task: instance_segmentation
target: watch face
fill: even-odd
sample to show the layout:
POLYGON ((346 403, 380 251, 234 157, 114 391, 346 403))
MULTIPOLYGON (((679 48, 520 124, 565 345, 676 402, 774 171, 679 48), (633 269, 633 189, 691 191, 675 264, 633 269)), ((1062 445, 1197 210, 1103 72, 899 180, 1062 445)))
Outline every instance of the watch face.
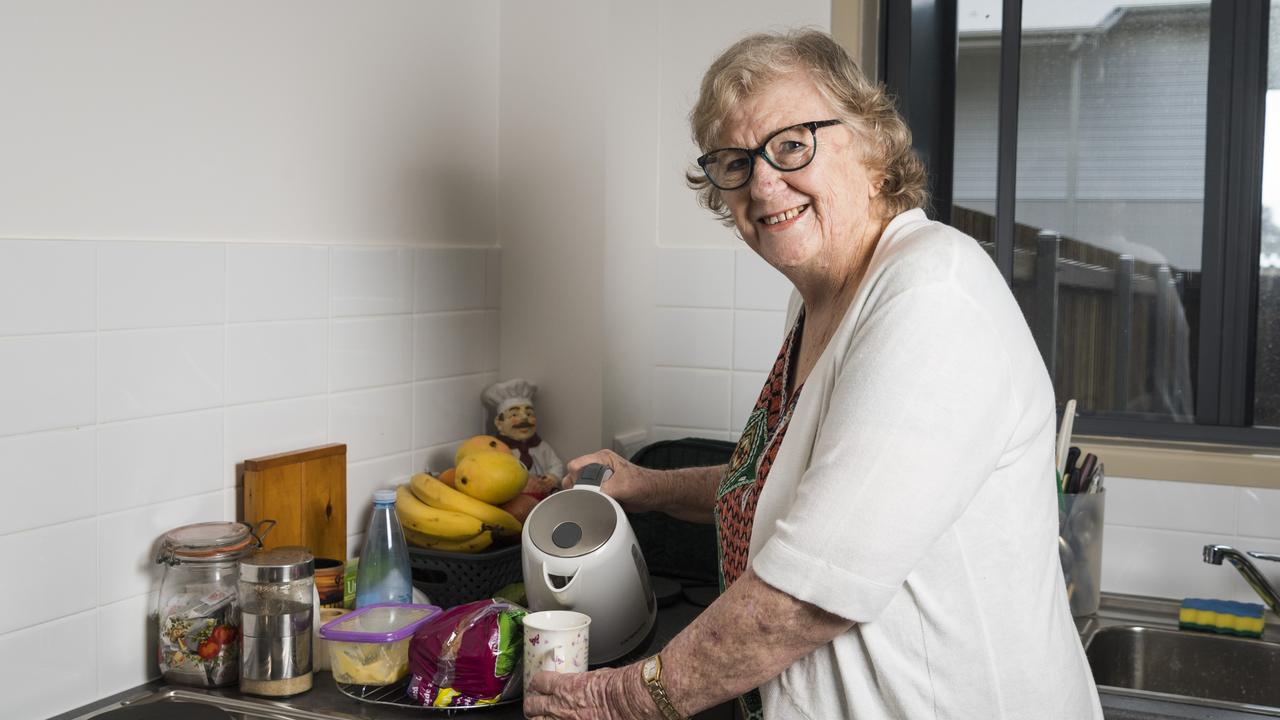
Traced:
POLYGON ((657 678, 658 671, 657 658, 651 657, 644 662, 643 669, 643 677, 646 682, 651 682, 657 678))

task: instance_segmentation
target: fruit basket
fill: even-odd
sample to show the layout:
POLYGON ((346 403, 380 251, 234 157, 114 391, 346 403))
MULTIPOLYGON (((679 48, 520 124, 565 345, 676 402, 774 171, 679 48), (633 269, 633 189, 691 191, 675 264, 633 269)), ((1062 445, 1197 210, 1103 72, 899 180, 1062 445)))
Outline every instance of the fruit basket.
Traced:
POLYGON ((492 548, 481 552, 465 553, 436 550, 410 546, 408 547, 413 584, 427 594, 431 603, 445 609, 467 602, 491 597, 505 586, 522 580, 522 561, 520 544, 515 544, 492 548))

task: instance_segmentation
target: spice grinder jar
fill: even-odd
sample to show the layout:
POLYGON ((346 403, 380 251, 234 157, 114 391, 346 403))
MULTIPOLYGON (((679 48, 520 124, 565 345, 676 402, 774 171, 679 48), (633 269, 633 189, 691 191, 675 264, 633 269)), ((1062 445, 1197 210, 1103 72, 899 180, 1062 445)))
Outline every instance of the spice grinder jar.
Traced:
POLYGON ((310 690, 312 686, 312 641, 314 577, 314 559, 309 551, 301 547, 280 547, 259 552, 240 561, 239 570, 239 591, 241 607, 242 635, 240 690, 245 693, 270 697, 286 697, 310 690))

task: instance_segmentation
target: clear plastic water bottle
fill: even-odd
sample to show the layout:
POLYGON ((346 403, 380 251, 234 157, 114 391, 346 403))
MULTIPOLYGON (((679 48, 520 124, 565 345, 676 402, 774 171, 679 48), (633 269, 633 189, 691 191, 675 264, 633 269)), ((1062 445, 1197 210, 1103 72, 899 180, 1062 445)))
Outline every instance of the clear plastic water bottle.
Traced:
POLYGON ((409 559, 402 528, 395 509, 396 492, 392 490, 377 490, 374 494, 374 509, 365 537, 358 565, 356 595, 356 609, 378 603, 410 603, 412 598, 412 582, 409 559))

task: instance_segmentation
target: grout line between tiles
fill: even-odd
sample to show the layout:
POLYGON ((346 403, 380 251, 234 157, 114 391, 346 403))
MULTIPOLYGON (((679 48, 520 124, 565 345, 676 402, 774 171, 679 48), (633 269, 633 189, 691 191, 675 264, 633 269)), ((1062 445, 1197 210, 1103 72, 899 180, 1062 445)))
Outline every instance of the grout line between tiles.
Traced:
MULTIPOLYGON (((327 279, 326 326, 331 338, 334 319, 335 289, 336 285, 334 276, 335 270, 334 254, 336 246, 329 246, 326 250, 326 265, 325 274, 327 279)), ((332 366, 334 366, 330 357, 326 392, 324 396, 325 408, 325 437, 328 442, 333 442, 332 366)))
POLYGON ((101 528, 102 478, 100 473, 101 459, 101 444, 99 435, 101 422, 101 385, 102 379, 101 364, 101 298, 102 290, 101 267, 101 244, 95 242, 93 247, 95 287, 94 292, 94 391, 93 464, 93 481, 94 491, 93 510, 95 547, 93 561, 93 595, 95 608, 101 605, 102 597, 101 582, 102 564, 99 552, 101 545, 101 528))
POLYGON ((94 615, 96 626, 97 615, 99 607, 93 607, 61 615, 51 618, 29 625, 13 628, 0 634, 0 638, 8 637, 23 632, 31 630, 54 623, 63 621, 83 615, 94 615))

